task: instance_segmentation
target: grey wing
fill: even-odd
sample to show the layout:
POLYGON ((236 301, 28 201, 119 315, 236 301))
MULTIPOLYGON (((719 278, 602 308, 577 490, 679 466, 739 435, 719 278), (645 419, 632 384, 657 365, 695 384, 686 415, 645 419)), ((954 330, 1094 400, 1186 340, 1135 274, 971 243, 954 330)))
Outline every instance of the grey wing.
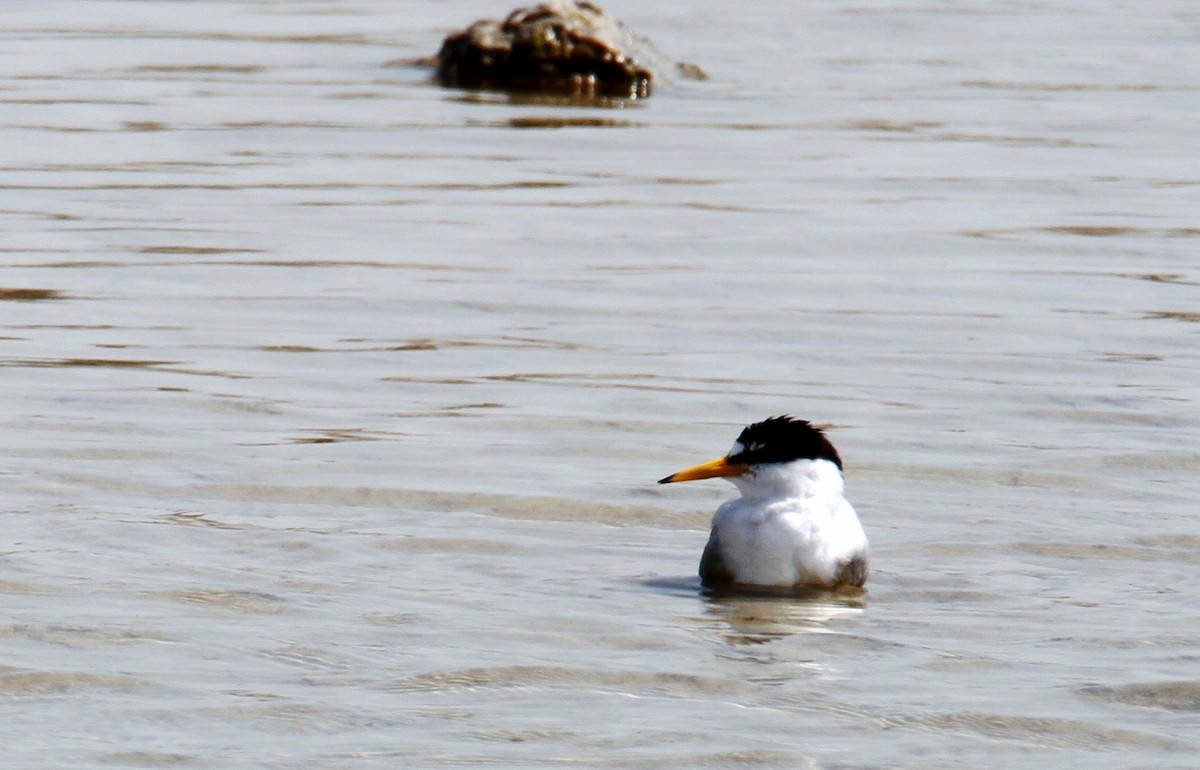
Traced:
POLYGON ((837 584, 858 587, 863 587, 869 575, 869 560, 866 553, 860 553, 848 561, 840 565, 837 575, 835 579, 837 584))
POLYGON ((702 585, 707 586, 725 585, 733 582, 733 578, 725 564, 720 552, 716 530, 714 529, 710 536, 702 555, 699 567, 699 574, 702 585))

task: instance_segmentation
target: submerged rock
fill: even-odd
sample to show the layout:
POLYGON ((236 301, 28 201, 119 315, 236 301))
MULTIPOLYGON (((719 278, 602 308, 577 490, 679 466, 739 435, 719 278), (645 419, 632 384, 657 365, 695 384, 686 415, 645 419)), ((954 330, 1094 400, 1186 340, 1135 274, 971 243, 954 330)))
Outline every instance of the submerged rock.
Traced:
POLYGON ((675 64, 656 50, 653 45, 591 3, 568 0, 552 0, 533 7, 514 10, 504 21, 482 20, 446 38, 437 57, 437 75, 442 86, 527 91, 591 98, 602 97, 646 98, 658 82, 668 81, 672 75, 704 77, 696 66, 675 64))

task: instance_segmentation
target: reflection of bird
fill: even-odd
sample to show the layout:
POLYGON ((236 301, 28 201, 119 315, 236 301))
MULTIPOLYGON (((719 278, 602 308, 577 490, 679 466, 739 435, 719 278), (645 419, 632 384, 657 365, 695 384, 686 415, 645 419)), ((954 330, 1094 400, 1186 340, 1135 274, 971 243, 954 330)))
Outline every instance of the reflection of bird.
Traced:
POLYGON ((868 542, 855 511, 843 495, 842 463, 836 450, 820 429, 800 420, 782 415, 745 427, 726 456, 681 471, 660 480, 659 484, 725 476, 743 495, 720 506, 713 517, 710 537, 700 563, 699 574, 704 586, 739 585, 782 587, 813 586, 830 588, 864 586, 868 575, 868 542))

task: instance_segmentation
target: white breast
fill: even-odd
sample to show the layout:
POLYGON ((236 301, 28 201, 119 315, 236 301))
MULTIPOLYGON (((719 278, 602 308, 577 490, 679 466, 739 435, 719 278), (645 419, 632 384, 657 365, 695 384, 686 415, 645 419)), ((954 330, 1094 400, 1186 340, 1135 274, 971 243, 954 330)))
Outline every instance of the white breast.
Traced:
POLYGON ((842 568, 850 561, 860 557, 865 565, 868 549, 867 539, 854 509, 843 495, 842 475, 836 465, 824 460, 803 460, 777 466, 765 466, 754 473, 731 479, 743 492, 743 497, 724 503, 715 514, 709 548, 715 550, 721 564, 735 582, 749 585, 790 586, 805 584, 834 585, 842 568))

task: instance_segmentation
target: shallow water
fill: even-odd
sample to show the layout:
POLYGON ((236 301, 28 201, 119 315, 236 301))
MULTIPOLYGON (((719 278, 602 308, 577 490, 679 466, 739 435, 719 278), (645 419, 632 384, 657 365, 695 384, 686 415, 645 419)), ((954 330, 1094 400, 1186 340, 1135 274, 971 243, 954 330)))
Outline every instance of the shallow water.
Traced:
POLYGON ((8 767, 653 766, 1192 766, 1200 740, 1199 416, 1200 150, 1193 128, 1200 101, 1200 18, 1189 2, 1033 5, 992 2, 754 3, 732 18, 715 2, 606 5, 670 53, 705 66, 712 78, 606 110, 439 90, 411 60, 433 52, 447 30, 508 9, 491 2, 6 2, 0 10, 0 358, 4 548, 0 561, 0 733, 8 767), (733 490, 715 481, 660 489, 654 479, 725 450, 744 424, 783 411, 830 425, 874 551, 871 588, 864 600, 702 596, 693 576, 711 509, 733 490))

